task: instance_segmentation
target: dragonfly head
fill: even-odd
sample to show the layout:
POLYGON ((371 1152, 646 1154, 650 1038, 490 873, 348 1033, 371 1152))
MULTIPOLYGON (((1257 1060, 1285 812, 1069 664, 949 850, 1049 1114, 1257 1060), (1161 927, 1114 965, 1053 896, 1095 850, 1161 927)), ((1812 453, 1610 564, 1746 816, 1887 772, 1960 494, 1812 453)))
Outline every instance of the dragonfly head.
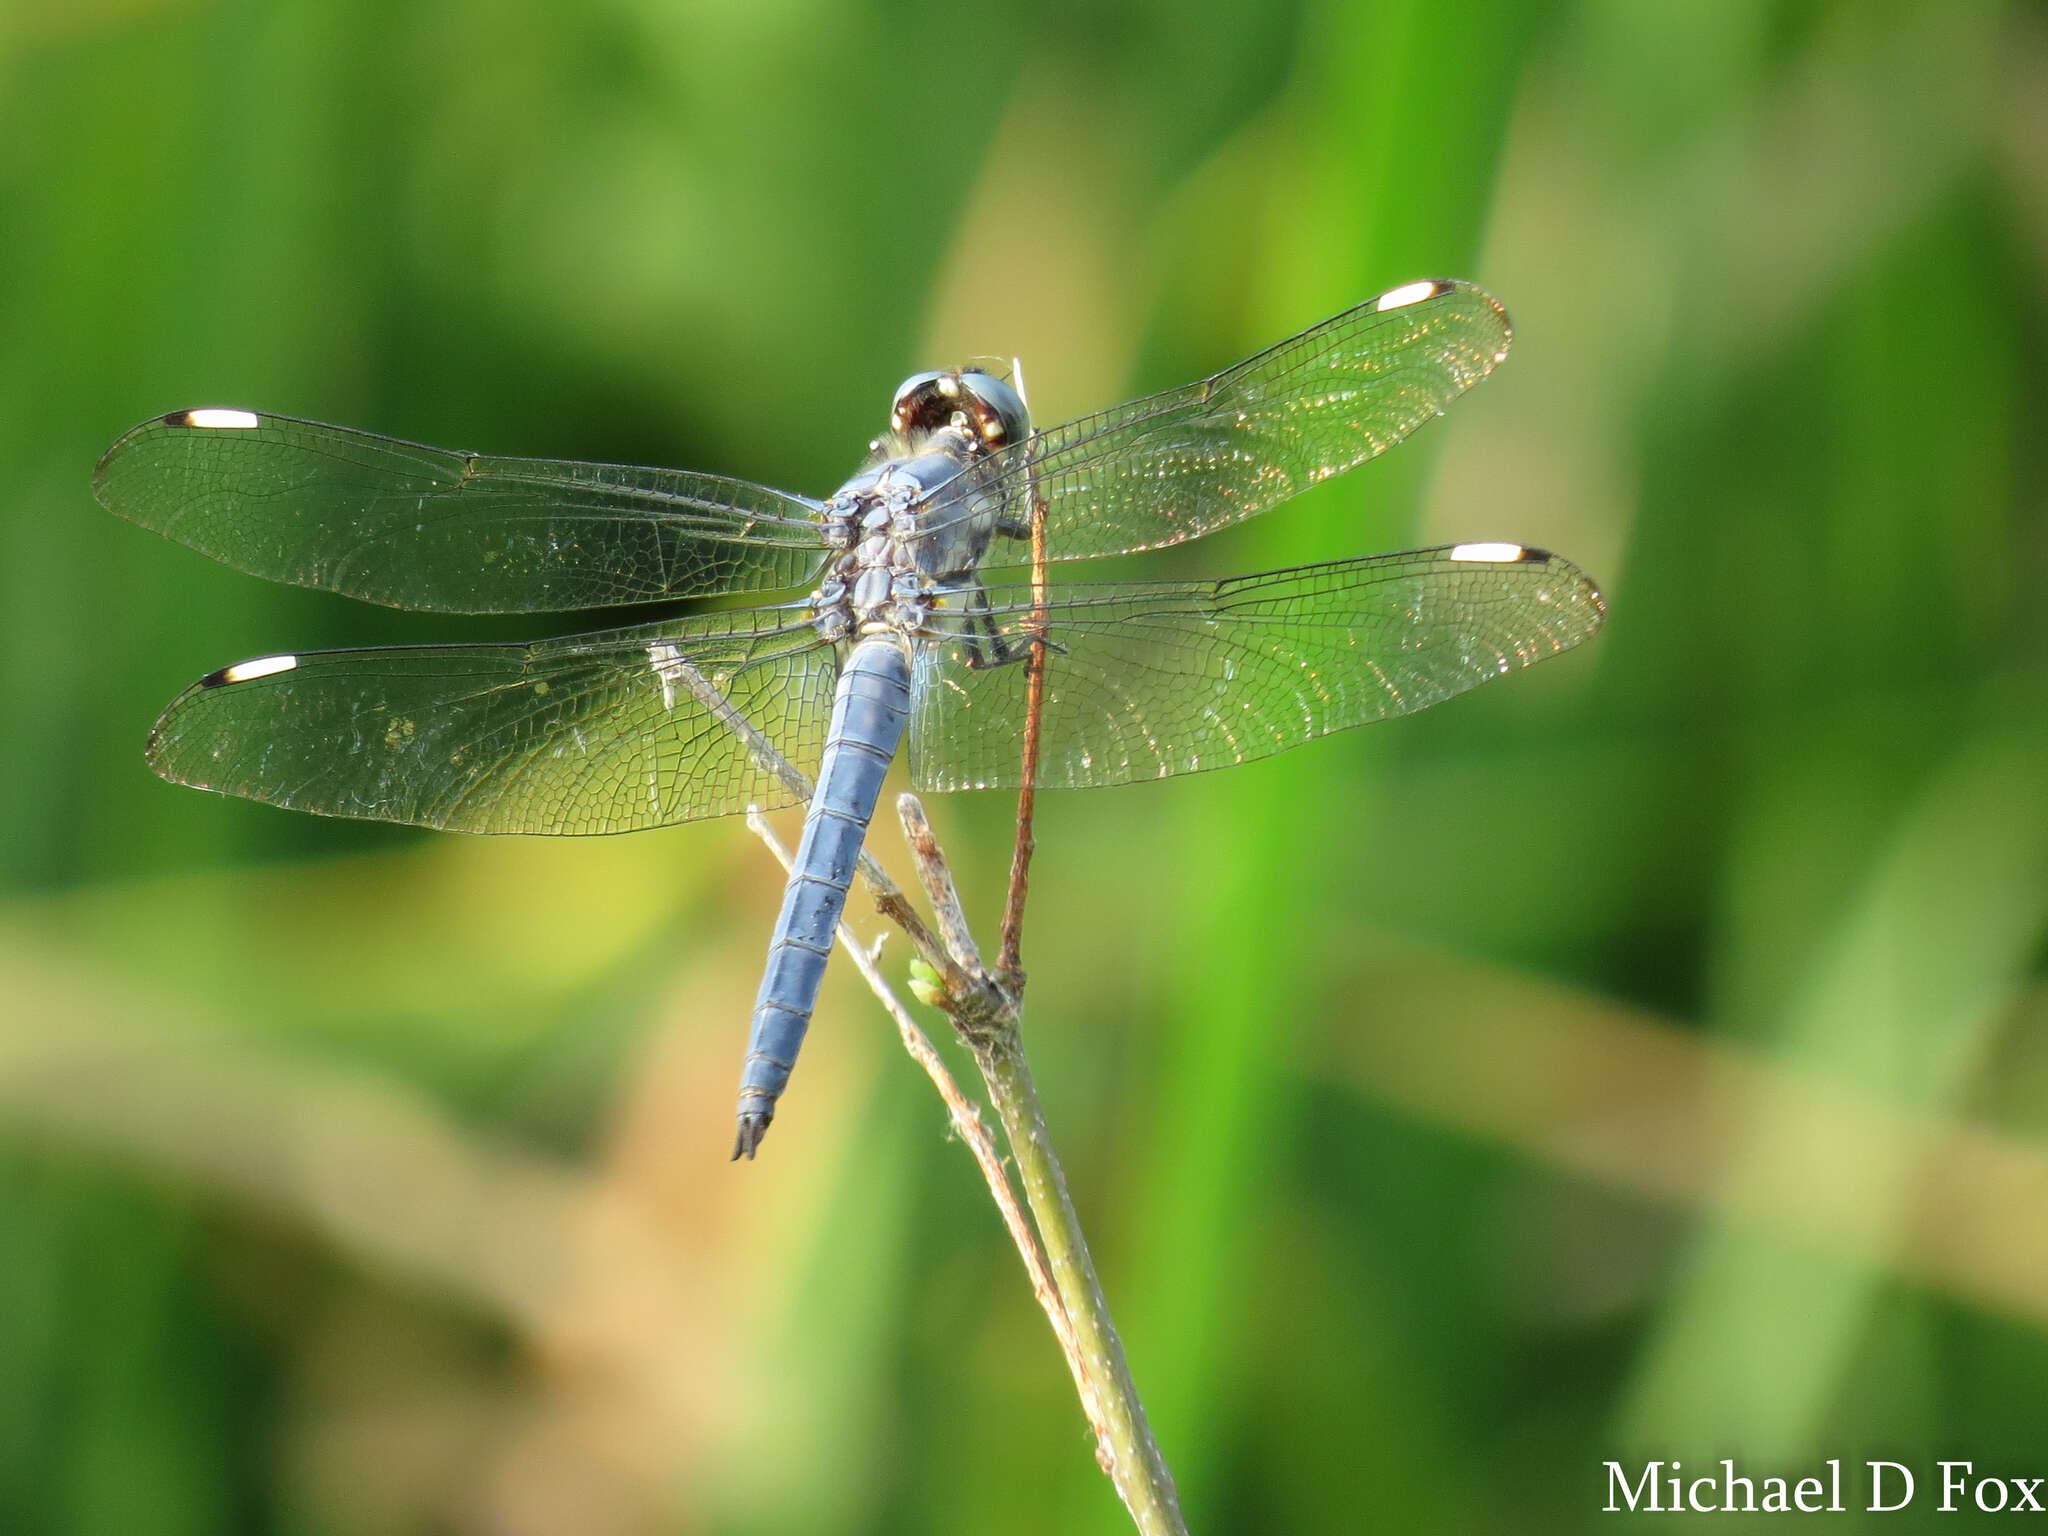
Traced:
POLYGON ((949 370, 915 374, 898 389, 891 410, 891 427, 896 433, 931 432, 953 425, 968 430, 985 449, 994 450, 1024 439, 1029 433, 1029 414, 1019 393, 1008 382, 979 370, 949 370))

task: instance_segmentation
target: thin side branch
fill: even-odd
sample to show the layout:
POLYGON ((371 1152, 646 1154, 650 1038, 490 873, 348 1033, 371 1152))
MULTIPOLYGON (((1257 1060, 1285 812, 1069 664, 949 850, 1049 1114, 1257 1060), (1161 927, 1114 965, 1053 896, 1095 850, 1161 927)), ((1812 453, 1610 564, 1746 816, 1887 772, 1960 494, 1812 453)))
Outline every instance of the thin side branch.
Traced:
MULTIPOLYGON (((1022 987, 1021 936, 1032 859, 1035 851, 1035 793, 1040 757, 1046 647, 1047 601, 1045 521, 1047 510, 1034 469, 1027 473, 1030 503, 1032 611, 1029 626, 1031 650, 1025 661, 1026 712, 1015 841, 1005 907, 999 932, 998 974, 1012 987, 1022 987)), ((1037 432, 1029 440, 1035 448, 1037 432)))
POLYGON ((953 961, 977 986, 986 979, 977 944, 966 920, 958 891, 919 798, 908 791, 898 796, 897 809, 920 881, 930 901, 939 932, 953 961))

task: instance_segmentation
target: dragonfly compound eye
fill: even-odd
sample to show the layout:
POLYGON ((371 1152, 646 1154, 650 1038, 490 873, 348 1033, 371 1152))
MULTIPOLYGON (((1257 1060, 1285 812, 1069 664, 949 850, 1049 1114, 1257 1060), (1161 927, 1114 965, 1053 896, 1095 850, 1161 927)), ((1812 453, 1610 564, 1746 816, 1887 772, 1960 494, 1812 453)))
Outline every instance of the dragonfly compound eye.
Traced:
POLYGON ((962 409, 960 381, 958 374, 943 372, 926 372, 911 376, 899 387, 892 404, 890 420, 891 429, 898 433, 916 430, 934 430, 948 424, 955 413, 962 409))
POLYGON ((1020 396, 1009 383, 981 371, 946 371, 915 374, 898 389, 891 411, 891 426, 896 432, 935 431, 953 425, 969 431, 983 446, 994 449, 1023 438, 1028 433, 1028 413, 1020 396))
POLYGON ((959 375, 959 382, 967 397, 967 406, 982 441, 991 449, 1024 440, 1029 432, 1028 409, 1015 388, 1004 380, 983 372, 970 371, 959 375))

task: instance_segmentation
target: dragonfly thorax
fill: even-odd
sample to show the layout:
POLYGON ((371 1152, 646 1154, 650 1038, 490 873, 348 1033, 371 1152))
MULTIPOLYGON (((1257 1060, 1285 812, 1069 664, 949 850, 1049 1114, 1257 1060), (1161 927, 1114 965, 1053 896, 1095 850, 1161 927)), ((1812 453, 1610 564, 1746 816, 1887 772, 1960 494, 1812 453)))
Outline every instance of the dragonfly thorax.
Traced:
MULTIPOLYGON (((962 388, 960 375, 933 374, 914 377, 899 394, 890 434, 875 444, 876 460, 845 483, 826 504, 820 532, 831 555, 822 582, 809 598, 820 637, 834 643, 886 630, 914 636, 924 629, 938 588, 952 589, 973 578, 993 535, 997 512, 982 488, 981 468, 1020 416, 999 396, 985 398, 962 388), (925 413, 936 401, 975 400, 981 413, 962 405, 941 425, 931 426, 925 413)), ((968 375, 1011 396, 1008 386, 986 375, 968 375)))

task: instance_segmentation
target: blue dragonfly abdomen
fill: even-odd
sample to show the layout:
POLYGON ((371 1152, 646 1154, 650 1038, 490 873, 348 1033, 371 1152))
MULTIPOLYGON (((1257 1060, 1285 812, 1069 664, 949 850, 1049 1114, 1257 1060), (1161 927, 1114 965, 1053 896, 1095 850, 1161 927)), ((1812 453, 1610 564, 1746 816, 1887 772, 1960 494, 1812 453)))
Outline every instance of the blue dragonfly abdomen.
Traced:
POLYGON ((767 1129, 807 1032, 857 860, 884 781, 898 750, 910 711, 910 662, 901 641, 880 636, 855 644, 838 680, 831 725, 756 1002, 739 1095, 734 1157, 752 1157, 767 1129))

